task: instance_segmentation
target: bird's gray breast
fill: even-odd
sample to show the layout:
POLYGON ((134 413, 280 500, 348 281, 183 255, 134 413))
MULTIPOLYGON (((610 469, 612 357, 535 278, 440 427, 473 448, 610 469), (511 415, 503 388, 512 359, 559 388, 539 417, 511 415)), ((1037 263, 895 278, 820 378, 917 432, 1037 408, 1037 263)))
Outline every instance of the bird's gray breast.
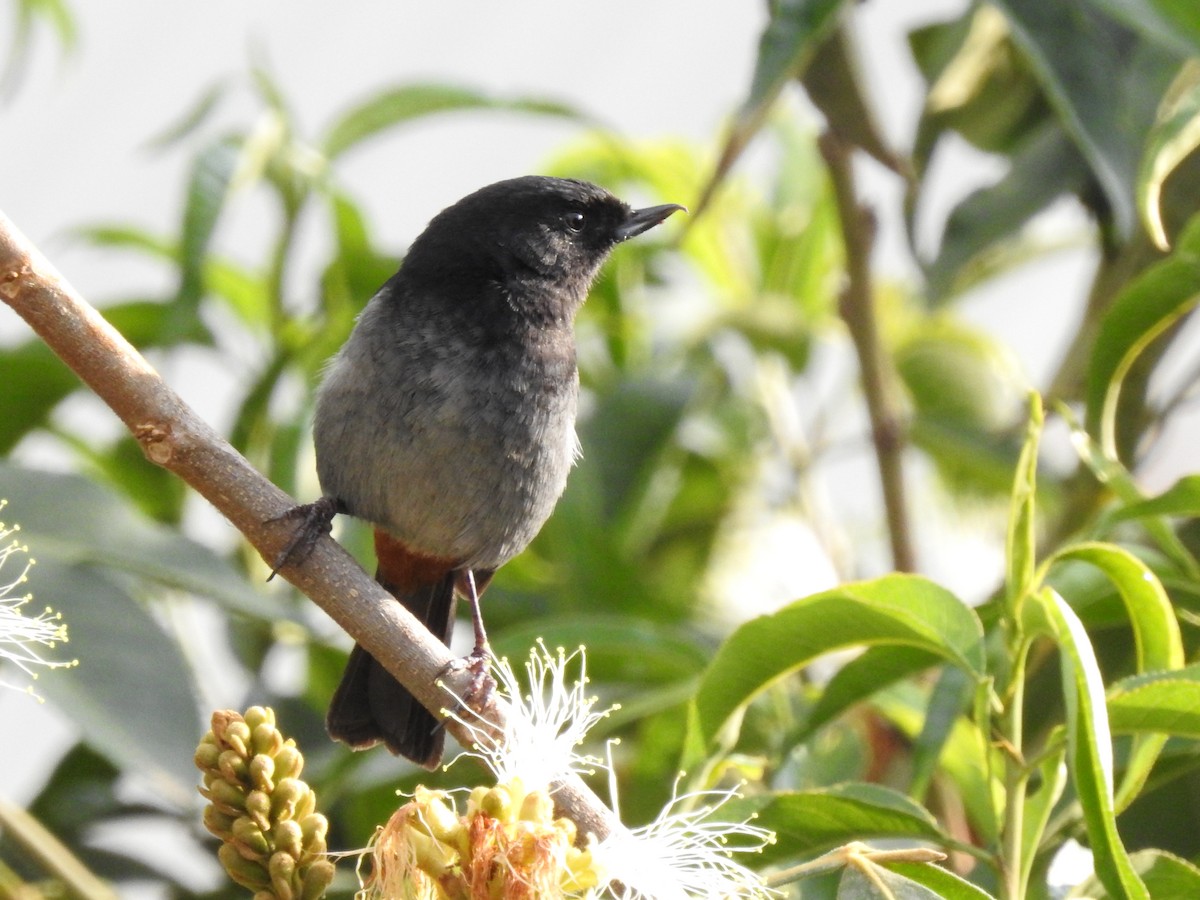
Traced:
POLYGON ((519 339, 469 340, 459 334, 385 320, 389 311, 374 302, 368 306, 350 339, 331 363, 318 394, 314 431, 318 471, 324 493, 338 498, 352 514, 380 525, 417 551, 457 561, 466 568, 496 568, 524 549, 548 518, 563 489, 578 448, 575 433, 578 383, 570 325, 561 333, 544 329, 519 339))

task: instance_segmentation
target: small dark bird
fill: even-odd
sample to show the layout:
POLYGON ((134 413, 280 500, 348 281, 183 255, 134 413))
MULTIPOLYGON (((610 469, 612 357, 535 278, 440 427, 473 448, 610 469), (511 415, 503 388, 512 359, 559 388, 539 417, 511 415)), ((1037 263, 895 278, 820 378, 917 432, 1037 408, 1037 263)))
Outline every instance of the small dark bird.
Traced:
MULTIPOLYGON (((554 509, 579 450, 575 429, 578 387, 573 321, 602 262, 617 244, 653 228, 683 206, 668 204, 635 210, 599 186, 581 181, 532 176, 498 182, 474 192, 437 215, 411 246, 398 272, 370 299, 345 345, 330 363, 317 395, 314 434, 322 498, 289 514, 304 521, 279 564, 326 532, 335 513, 346 513, 375 524, 376 579, 444 642, 450 643, 457 591, 473 602, 477 657, 487 649, 477 602, 496 570, 528 546, 554 509)), ((443 731, 437 719, 357 644, 327 714, 329 735, 357 749, 383 742, 390 750, 428 768, 437 768, 443 750, 443 731)))

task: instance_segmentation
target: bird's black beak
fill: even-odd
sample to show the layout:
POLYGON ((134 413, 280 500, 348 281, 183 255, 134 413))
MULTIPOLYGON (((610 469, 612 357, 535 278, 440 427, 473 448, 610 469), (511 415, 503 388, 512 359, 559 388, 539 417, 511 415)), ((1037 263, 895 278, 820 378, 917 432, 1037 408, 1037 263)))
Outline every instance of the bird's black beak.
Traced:
POLYGON ((632 211, 622 224, 616 230, 617 241, 623 241, 643 233, 658 225, 674 213, 680 211, 686 212, 686 207, 678 204, 665 204, 632 211))

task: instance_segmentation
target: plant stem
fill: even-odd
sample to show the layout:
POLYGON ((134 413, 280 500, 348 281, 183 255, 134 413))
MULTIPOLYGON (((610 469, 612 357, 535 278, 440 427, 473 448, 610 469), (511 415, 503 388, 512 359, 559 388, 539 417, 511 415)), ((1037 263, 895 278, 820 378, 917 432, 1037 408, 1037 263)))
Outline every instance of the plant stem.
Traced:
POLYGON ((818 142, 828 169, 838 208, 845 251, 847 280, 840 303, 840 314, 847 327, 859 362, 860 379, 865 397, 882 492, 894 569, 898 571, 914 571, 915 555, 909 528, 903 471, 904 431, 895 399, 894 378, 879 334, 870 269, 870 258, 875 236, 875 219, 869 210, 858 202, 852 164, 853 147, 832 131, 825 131, 818 142))
POLYGON ((1005 755, 1005 807, 1001 854, 1002 896, 1005 900, 1024 900, 1028 867, 1024 855, 1024 813, 1028 771, 1023 750, 1023 708, 1028 646, 1014 621, 1013 628, 1016 633, 1009 647, 1013 664, 1008 694, 1008 704, 1003 717, 1003 736, 1008 746, 1005 755))

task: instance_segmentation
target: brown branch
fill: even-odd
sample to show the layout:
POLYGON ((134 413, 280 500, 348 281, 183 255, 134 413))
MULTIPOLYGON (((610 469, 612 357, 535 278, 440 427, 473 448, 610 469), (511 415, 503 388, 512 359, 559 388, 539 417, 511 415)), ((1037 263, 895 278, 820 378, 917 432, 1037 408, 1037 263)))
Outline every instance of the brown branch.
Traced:
MULTIPOLYGON (((267 560, 273 560, 287 542, 294 524, 271 521, 295 505, 295 501, 265 478, 184 403, 149 364, 95 309, 78 295, 0 211, 0 298, 14 309, 48 345, 125 423, 150 461, 175 473, 219 510, 267 560)), ((330 538, 323 538, 303 564, 285 566, 279 573, 314 601, 428 708, 437 711, 452 702, 439 680, 458 696, 466 696, 468 675, 446 671, 453 659, 448 649, 372 579, 342 547, 330 538)), ((551 785, 558 809, 577 824, 580 835, 607 836, 614 824, 611 813, 580 779, 574 777, 551 785)), ((446 727, 463 746, 471 746, 471 735, 453 720, 446 727)))
POLYGON ((890 368, 878 331, 870 269, 870 258, 875 236, 875 220, 871 212, 858 202, 852 166, 853 147, 831 130, 821 134, 819 145, 829 172, 839 213, 846 257, 847 282, 841 298, 840 313, 852 338, 860 368, 860 378, 867 406, 883 497, 894 568, 900 571, 914 571, 915 555, 909 529, 903 470, 904 431, 896 406, 890 368))

